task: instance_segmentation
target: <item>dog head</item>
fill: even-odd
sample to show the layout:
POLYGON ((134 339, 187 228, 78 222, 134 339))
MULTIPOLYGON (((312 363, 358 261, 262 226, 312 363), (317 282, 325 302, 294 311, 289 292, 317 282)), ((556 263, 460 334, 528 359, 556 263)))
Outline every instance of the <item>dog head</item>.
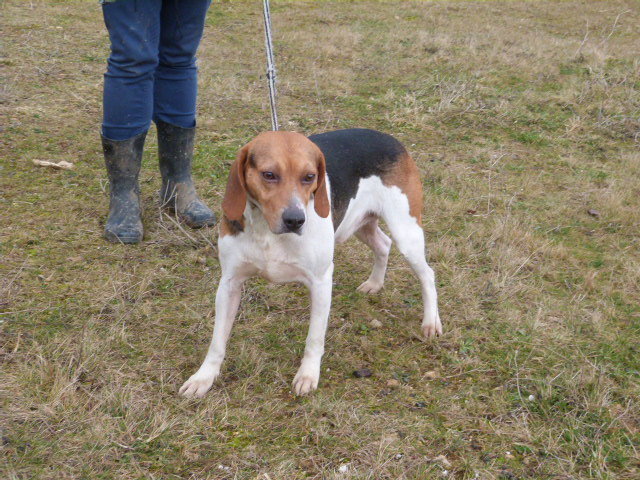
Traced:
POLYGON ((225 215, 231 222, 240 222, 248 200, 259 208, 267 222, 271 231, 276 234, 289 233, 300 234, 306 221, 306 211, 308 202, 313 198, 315 212, 324 219, 331 213, 326 184, 326 165, 324 156, 318 147, 306 137, 300 133, 275 131, 262 133, 240 149, 235 161, 232 165, 222 206, 225 215))

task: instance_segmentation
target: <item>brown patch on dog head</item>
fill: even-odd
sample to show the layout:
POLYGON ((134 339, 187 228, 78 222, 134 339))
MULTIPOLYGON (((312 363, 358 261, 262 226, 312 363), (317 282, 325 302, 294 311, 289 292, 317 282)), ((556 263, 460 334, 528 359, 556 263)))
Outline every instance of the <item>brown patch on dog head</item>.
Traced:
POLYGON ((330 205, 327 188, 326 177, 326 161, 324 155, 316 145, 317 154, 318 152, 317 161, 317 168, 318 172, 317 177, 317 187, 314 192, 314 208, 316 212, 320 217, 325 218, 330 214, 330 205))
POLYGON ((287 207, 296 206, 305 210, 312 195, 319 199, 318 213, 328 215, 328 200, 326 192, 324 157, 317 146, 303 135, 293 132, 278 132, 263 132, 245 146, 247 156, 244 179, 246 192, 258 206, 273 233, 285 233, 281 215, 287 207))
POLYGON ((247 199, 247 195, 245 179, 246 173, 246 165, 248 157, 248 145, 245 145, 238 153, 235 161, 231 166, 226 189, 224 198, 222 204, 222 208, 225 216, 231 221, 239 222, 243 218, 243 214, 246 206, 247 199))
POLYGON ((414 161, 408 153, 403 153, 388 171, 383 175, 382 180, 385 186, 397 186, 408 198, 410 213, 420 224, 423 201, 422 192, 422 185, 419 170, 414 161))
POLYGON ((244 231, 244 217, 237 221, 235 220, 231 220, 224 214, 222 220, 220 223, 220 239, 228 235, 234 236, 244 231))

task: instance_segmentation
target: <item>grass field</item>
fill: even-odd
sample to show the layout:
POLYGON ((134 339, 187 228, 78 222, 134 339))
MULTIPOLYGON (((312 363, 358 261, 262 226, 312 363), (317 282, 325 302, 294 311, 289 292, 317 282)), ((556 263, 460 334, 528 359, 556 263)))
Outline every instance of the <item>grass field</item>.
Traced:
MULTIPOLYGON (((640 476, 640 3, 633 0, 590 1, 272 2, 281 119, 285 128, 307 133, 359 126, 391 132, 408 146, 423 173, 426 236, 430 263, 436 273, 445 336, 427 343, 420 338, 421 300, 417 281, 397 251, 393 251, 385 288, 373 297, 354 291, 370 272, 370 254, 355 239, 337 249, 333 305, 319 390, 306 398, 295 398, 289 389, 303 350, 308 320, 308 294, 302 286, 275 286, 258 280, 247 283, 222 375, 205 399, 185 401, 176 391, 201 362, 212 332, 214 294, 220 272, 215 250, 216 230, 187 231, 159 211, 155 132, 150 134, 141 177, 146 241, 138 246, 110 245, 100 238, 108 209, 108 189, 99 140, 102 78, 109 46, 97 1, 0 1, 1 29, 0 240, 1 478, 22 479, 112 478, 257 479, 634 479, 640 476), (74 171, 57 171, 32 165, 32 159, 74 162, 74 171), (371 378, 355 378, 351 372, 366 366, 374 372, 371 378)), ((260 2, 213 2, 200 52, 199 133, 194 171, 202 197, 219 213, 228 167, 240 145, 270 126, 260 2)))

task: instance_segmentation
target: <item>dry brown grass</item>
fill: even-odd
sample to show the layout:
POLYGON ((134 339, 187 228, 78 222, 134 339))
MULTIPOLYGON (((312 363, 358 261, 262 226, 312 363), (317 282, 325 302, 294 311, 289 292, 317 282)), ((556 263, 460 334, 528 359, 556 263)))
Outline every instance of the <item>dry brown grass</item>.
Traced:
MULTIPOLYGON (((445 336, 431 343, 419 340, 420 297, 410 270, 394 252, 384 291, 370 298, 354 291, 369 272, 369 254, 354 242, 338 248, 333 304, 320 389, 307 399, 294 398, 289 391, 306 335, 308 297, 305 288, 276 286, 260 281, 248 283, 221 380, 202 401, 179 399, 176 389, 200 362, 211 334, 214 291, 219 277, 214 231, 188 232, 159 213, 156 197, 159 180, 151 135, 142 177, 146 239, 140 247, 113 246, 100 239, 108 203, 98 135, 102 77, 108 46, 97 1, 3 1, 2 16, 1 99, 0 332, 3 478, 419 479, 448 477, 465 479, 560 478, 637 479, 640 467, 639 363, 640 259, 638 252, 640 153, 640 9, 637 1, 272 2, 281 117, 285 127, 307 133, 362 125, 391 132, 407 144, 424 174, 425 228, 431 263, 437 274, 445 336), (76 170, 62 173, 34 168, 31 159, 74 161, 76 170), (372 379, 354 379, 350 372, 364 365, 374 370, 372 379)), ((238 146, 269 125, 259 2, 213 2, 200 55, 200 131, 194 169, 202 196, 218 211, 227 168, 238 146)))

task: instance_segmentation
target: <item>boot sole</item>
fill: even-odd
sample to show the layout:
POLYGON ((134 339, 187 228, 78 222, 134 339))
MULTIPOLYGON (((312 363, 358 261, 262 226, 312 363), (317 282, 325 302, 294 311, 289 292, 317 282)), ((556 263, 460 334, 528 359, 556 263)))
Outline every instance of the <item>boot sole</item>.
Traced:
POLYGON ((205 227, 210 227, 215 226, 217 222, 216 221, 215 217, 212 219, 207 221, 201 222, 197 222, 195 223, 187 221, 187 219, 183 217, 180 217, 184 222, 186 225, 193 229, 199 229, 205 227))
POLYGON ((128 237, 122 237, 115 234, 111 232, 105 232, 104 237, 109 242, 116 244, 139 244, 142 240, 142 236, 128 237))
POLYGON ((187 217, 176 212, 175 208, 171 206, 168 206, 163 208, 164 211, 170 214, 177 215, 180 221, 181 221, 191 228, 194 229, 199 229, 205 227, 211 227, 217 225, 217 219, 215 213, 210 219, 199 222, 191 222, 187 217))

